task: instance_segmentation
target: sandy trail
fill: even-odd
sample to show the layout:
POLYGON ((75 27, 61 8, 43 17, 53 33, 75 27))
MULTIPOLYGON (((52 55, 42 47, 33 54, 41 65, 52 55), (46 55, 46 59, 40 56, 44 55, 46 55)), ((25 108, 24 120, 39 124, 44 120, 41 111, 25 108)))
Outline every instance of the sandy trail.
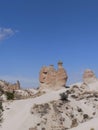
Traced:
MULTIPOLYGON (((61 90, 54 92, 50 92, 39 97, 35 98, 28 99, 24 100, 18 100, 8 103, 4 103, 4 106, 8 107, 6 109, 5 107, 4 116, 4 120, 2 124, 2 127, 0 127, 0 130, 29 130, 30 127, 32 127, 33 121, 37 119, 33 119, 33 117, 31 113, 30 112, 31 107, 36 103, 36 104, 40 104, 50 102, 48 101, 58 100, 60 98, 59 93, 66 91, 64 90, 66 89, 61 89, 61 90), (7 109, 8 108, 10 109, 7 109)), ((98 130, 98 118, 94 118, 96 119, 93 119, 89 121, 79 125, 80 126, 70 129, 71 130, 91 130, 89 129, 94 128, 94 130, 98 130)), ((88 108, 83 108, 86 109, 88 108)))
POLYGON ((65 89, 63 90, 62 88, 62 90, 54 92, 51 92, 43 95, 39 97, 32 99, 34 98, 30 99, 22 100, 17 100, 10 103, 5 103, 4 106, 7 106, 8 109, 5 109, 4 114, 4 120, 2 124, 2 127, 0 129, 3 130, 30 130, 28 129, 32 126, 33 122, 32 124, 33 119, 32 121, 32 116, 30 112, 31 107, 36 103, 36 104, 45 103, 50 101, 59 99, 60 97, 59 98, 59 93, 63 92, 65 89))

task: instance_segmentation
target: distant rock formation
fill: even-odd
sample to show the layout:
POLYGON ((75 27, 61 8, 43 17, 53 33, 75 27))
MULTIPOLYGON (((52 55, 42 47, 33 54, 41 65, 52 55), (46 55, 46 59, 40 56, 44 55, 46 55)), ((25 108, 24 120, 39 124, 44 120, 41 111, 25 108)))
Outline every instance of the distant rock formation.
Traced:
POLYGON ((85 71, 83 75, 83 82, 86 84, 92 83, 96 81, 97 81, 97 79, 93 71, 89 69, 85 70, 85 71))
POLYGON ((10 92, 15 90, 19 90, 20 88, 20 82, 18 80, 17 83, 13 84, 10 83, 6 81, 0 80, 0 87, 5 91, 10 91, 10 92))
POLYGON ((40 87, 41 89, 45 88, 48 89, 46 88, 50 89, 48 88, 53 89, 58 89, 62 87, 66 86, 67 79, 68 77, 66 72, 62 65, 63 64, 60 60, 58 63, 58 70, 55 70, 53 65, 51 65, 48 67, 45 66, 44 68, 43 66, 40 72, 39 79, 40 83, 40 87))

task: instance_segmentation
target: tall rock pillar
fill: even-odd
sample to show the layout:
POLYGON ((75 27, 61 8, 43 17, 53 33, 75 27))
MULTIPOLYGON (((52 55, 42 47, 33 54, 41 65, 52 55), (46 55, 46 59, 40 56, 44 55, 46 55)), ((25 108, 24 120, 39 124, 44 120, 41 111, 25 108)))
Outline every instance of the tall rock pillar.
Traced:
POLYGON ((56 76, 56 85, 59 86, 66 86, 67 79, 68 77, 66 72, 64 68, 63 67, 63 62, 59 61, 58 64, 58 68, 56 76))

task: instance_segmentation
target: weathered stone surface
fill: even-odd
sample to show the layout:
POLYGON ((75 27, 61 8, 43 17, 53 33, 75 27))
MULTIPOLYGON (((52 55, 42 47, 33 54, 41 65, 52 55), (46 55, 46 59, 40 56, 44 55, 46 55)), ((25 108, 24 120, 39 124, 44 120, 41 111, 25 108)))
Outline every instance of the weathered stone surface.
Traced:
POLYGON ((51 65, 48 67, 44 66, 44 68, 43 66, 40 72, 39 78, 40 84, 40 88, 42 89, 43 88, 47 88, 58 89, 62 87, 60 86, 65 86, 67 81, 67 79, 68 77, 66 72, 62 65, 63 63, 62 62, 58 62, 58 70, 55 70, 53 65, 51 65))
POLYGON ((40 79, 39 79, 41 84, 48 85, 50 86, 51 84, 55 84, 56 70, 52 67, 54 66, 50 66, 48 67, 43 67, 40 72, 40 79))
POLYGON ((97 81, 97 79, 93 71, 89 69, 85 70, 85 71, 83 75, 83 82, 87 84, 97 81))
POLYGON ((82 91, 81 90, 83 89, 77 86, 73 86, 73 88, 69 88, 69 95, 67 91, 66 90, 65 95, 68 94, 68 100, 67 102, 63 100, 56 100, 45 103, 39 104, 34 104, 31 109, 32 119, 36 119, 36 121, 32 123, 32 127, 37 128, 37 130, 67 130, 71 128, 75 127, 82 123, 92 119, 93 118, 97 116, 98 116, 98 92, 92 91, 85 91, 85 93, 82 91), (77 98, 70 97, 74 94, 75 95, 77 95, 77 98), (77 92, 78 89, 78 94, 77 92))

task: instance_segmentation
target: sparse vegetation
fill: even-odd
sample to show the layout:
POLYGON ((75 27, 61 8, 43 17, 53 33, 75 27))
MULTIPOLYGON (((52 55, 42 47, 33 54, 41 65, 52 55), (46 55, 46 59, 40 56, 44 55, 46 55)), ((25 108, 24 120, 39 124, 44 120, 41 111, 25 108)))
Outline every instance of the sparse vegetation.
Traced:
POLYGON ((2 113, 3 109, 2 102, 0 102, 0 126, 3 120, 2 114, 3 115, 2 113))
POLYGON ((0 97, 3 93, 4 95, 4 91, 0 85, 0 97))
POLYGON ((96 130, 93 128, 89 129, 92 130, 96 130))
POLYGON ((7 100, 13 100, 14 98, 14 92, 6 92, 7 100))
MULTIPOLYGON (((3 110, 2 101, 0 98, 0 127, 3 120, 3 116, 2 118, 3 112, 2 114, 3 110)), ((4 92, 2 88, 1 87, 0 85, 0 95, 1 97, 4 92)))
POLYGON ((86 114, 84 114, 83 117, 84 119, 88 119, 90 117, 86 114))
POLYGON ((3 110, 2 101, 0 101, 0 110, 4 111, 3 110))
POLYGON ((42 116, 45 116, 43 115, 48 114, 49 110, 51 109, 48 103, 44 103, 46 104, 42 104, 38 105, 36 103, 33 107, 33 109, 31 109, 31 113, 33 114, 33 111, 32 110, 34 110, 42 116))
POLYGON ((68 101, 68 95, 67 94, 63 92, 63 93, 60 94, 61 99, 60 97, 60 99, 63 101, 68 101))
POLYGON ((72 122, 71 128, 78 126, 78 124, 77 119, 73 119, 72 122))

